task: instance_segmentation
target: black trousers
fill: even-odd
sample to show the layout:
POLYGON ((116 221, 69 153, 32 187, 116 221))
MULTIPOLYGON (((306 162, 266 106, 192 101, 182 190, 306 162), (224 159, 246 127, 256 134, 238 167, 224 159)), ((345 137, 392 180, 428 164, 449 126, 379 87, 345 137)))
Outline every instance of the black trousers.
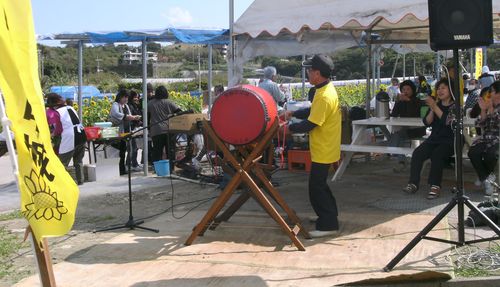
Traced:
POLYGON ((333 195, 327 183, 328 177, 328 172, 331 164, 325 164, 312 162, 309 180, 309 195, 311 204, 315 212, 318 216, 316 223, 316 230, 327 231, 334 230, 338 230, 339 227, 338 222, 338 211, 335 197, 333 195))
POLYGON ((83 160, 85 153, 85 144, 82 144, 75 146, 74 150, 67 153, 61 154, 58 155, 61 161, 66 168, 68 167, 71 160, 72 158, 73 160, 73 165, 74 165, 77 182, 78 184, 82 184, 84 182, 83 167, 83 160))
POLYGON ((127 150, 127 141, 125 140, 120 140, 119 144, 118 142, 119 154, 120 159, 119 162, 119 169, 120 175, 121 175, 125 174, 127 170, 126 169, 125 161, 127 150))
POLYGON ((471 146, 469 150, 468 155, 473 166, 480 180, 483 181, 494 171, 497 161, 498 145, 495 145, 488 148, 486 143, 478 143, 478 144, 471 146))
POLYGON ((427 159, 431 159, 431 168, 429 173, 428 182, 429 185, 435 185, 441 187, 442 176, 444 167, 449 158, 454 154, 453 144, 436 144, 424 142, 415 149, 412 155, 410 175, 409 183, 415 184, 418 188, 420 181, 421 171, 424 163, 427 159))
POLYGON ((157 135, 152 137, 153 148, 152 161, 153 162, 157 161, 162 159, 164 150, 166 149, 171 171, 173 171, 174 164, 175 158, 175 140, 176 136, 173 134, 163 134, 157 135))

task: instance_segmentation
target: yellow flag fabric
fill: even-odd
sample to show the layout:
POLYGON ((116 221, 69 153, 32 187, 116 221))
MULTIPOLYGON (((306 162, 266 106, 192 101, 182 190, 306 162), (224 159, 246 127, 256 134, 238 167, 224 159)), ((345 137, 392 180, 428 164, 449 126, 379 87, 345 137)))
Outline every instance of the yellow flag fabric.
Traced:
POLYGON ((483 62, 483 49, 481 48, 476 48, 475 53, 475 69, 474 78, 477 79, 478 79, 481 74, 482 70, 483 62))
POLYGON ((38 242, 44 237, 65 235, 71 228, 74 222, 79 192, 78 187, 66 170, 52 149, 50 134, 45 112, 44 102, 38 75, 37 49, 32 16, 31 2, 27 0, 1 0, 0 5, 0 89, 5 100, 7 115, 11 122, 15 140, 19 165, 18 183, 21 200, 21 211, 29 223, 38 242))

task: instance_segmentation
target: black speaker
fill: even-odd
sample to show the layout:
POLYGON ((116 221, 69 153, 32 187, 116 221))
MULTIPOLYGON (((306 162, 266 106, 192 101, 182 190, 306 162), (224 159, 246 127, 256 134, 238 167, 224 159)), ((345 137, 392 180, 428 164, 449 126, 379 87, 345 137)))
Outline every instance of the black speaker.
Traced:
POLYGON ((441 50, 470 48, 489 45, 493 43, 493 33, 492 0, 428 0, 430 41, 431 49, 435 51, 441 50))

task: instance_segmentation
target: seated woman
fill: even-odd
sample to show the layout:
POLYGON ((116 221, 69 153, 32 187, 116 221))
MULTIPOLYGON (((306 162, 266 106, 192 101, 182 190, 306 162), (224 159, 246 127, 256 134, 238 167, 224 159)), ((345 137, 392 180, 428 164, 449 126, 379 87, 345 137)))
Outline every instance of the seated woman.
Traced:
MULTIPOLYGON (((391 112, 391 117, 420 117, 420 111, 421 105, 420 101, 416 96, 416 86, 411 80, 405 80, 400 85, 401 92, 399 95, 399 99, 395 104, 391 112)), ((425 133, 425 128, 417 128, 401 127, 397 130, 393 130, 388 146, 399 147, 403 145, 405 141, 414 138, 422 137, 425 133)), ((400 167, 394 169, 395 173, 405 169, 406 164, 404 155, 398 155, 399 163, 400 167)))
POLYGON ((475 170, 480 180, 483 184, 487 195, 492 195, 494 188, 491 182, 495 182, 496 178, 493 172, 497 162, 497 157, 499 145, 500 119, 500 81, 496 81, 489 88, 491 99, 488 100, 481 97, 477 100, 480 108, 480 115, 476 122, 476 127, 481 128, 482 132, 480 137, 475 140, 469 150, 468 155, 475 170))
POLYGON ((429 173, 428 182, 430 190, 426 199, 433 199, 438 197, 440 193, 443 169, 447 161, 454 153, 454 134, 451 126, 453 115, 452 108, 454 102, 451 93, 448 79, 444 78, 436 83, 436 92, 438 100, 437 102, 430 96, 425 97, 425 102, 430 108, 423 120, 425 125, 432 127, 432 131, 429 137, 418 147, 414 151, 412 155, 411 164, 410 177, 407 186, 403 188, 404 192, 412 194, 419 190, 420 176, 424 161, 431 159, 431 168, 429 173))

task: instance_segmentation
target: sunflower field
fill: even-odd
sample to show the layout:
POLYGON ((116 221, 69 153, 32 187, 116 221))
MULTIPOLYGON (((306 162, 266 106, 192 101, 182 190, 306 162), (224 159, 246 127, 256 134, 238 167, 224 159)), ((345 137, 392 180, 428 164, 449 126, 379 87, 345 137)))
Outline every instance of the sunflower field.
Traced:
MULTIPOLYGON (((83 99, 83 113, 82 111, 83 119, 82 121, 84 126, 93 126, 97 122, 107 122, 109 118, 109 113, 112 104, 114 100, 114 96, 110 97, 106 96, 102 98, 93 98, 83 99)), ((201 97, 194 97, 187 93, 183 93, 172 91, 169 94, 169 99, 178 105, 182 110, 186 110, 191 109, 196 113, 201 113, 202 99, 201 97)), ((78 104, 73 104, 74 109, 78 111, 78 104)))
MULTIPOLYGON (((109 117, 109 113, 113 100, 106 96, 102 98, 94 98, 92 97, 87 99, 83 99, 83 108, 82 115, 83 117, 82 122, 84 126, 93 126, 97 122, 107 122, 109 117)), ((78 104, 73 104, 74 109, 78 110, 78 104)))
MULTIPOLYGON (((365 101, 366 89, 366 84, 360 84, 358 85, 353 85, 337 86, 335 87, 339 97, 342 106, 346 106, 350 107, 355 106, 364 105, 365 101)), ((301 88, 292 89, 292 98, 295 100, 307 100, 307 90, 306 93, 306 97, 302 99, 302 92, 301 88)))

